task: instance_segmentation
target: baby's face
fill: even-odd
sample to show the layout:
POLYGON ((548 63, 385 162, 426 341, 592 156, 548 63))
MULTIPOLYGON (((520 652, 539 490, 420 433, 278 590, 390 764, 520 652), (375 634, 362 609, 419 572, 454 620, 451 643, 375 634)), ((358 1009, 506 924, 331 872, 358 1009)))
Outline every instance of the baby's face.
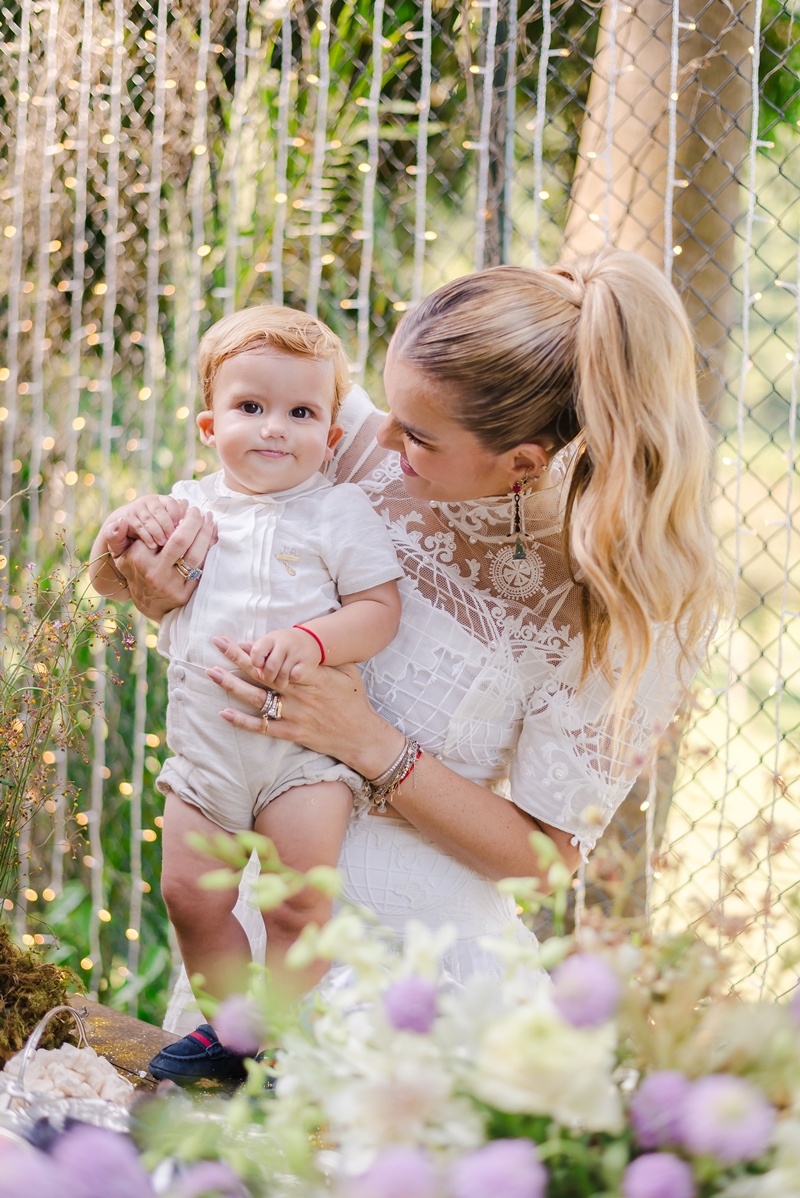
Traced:
POLYGON ((212 408, 199 414, 197 420, 202 442, 216 449, 224 469, 225 483, 233 490, 246 494, 267 494, 290 489, 311 478, 333 454, 333 448, 343 433, 340 427, 331 425, 334 377, 332 362, 295 356, 268 348, 243 352, 223 361, 214 383, 212 408))

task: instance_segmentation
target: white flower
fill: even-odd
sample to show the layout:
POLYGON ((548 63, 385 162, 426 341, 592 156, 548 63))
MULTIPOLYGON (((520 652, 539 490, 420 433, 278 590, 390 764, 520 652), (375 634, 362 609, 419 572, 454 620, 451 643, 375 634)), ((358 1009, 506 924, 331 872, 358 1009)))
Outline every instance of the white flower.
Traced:
POLYGON ((612 1080, 616 1031, 614 1024, 578 1029, 566 1023, 557 1013, 546 989, 541 987, 532 1002, 501 1017, 486 1030, 479 1045, 472 1088, 478 1098, 505 1111, 548 1115, 565 1126, 619 1132, 623 1126, 620 1095, 612 1080))

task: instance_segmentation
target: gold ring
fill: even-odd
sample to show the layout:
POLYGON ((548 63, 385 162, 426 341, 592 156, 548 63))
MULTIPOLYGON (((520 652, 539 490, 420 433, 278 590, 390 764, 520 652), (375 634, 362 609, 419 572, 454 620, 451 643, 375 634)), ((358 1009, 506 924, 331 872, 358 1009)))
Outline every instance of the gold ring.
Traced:
POLYGON ((268 724, 269 726, 270 717, 268 713, 265 713, 262 717, 262 727, 261 731, 263 735, 269 735, 268 724))
POLYGON ((203 576, 203 569, 199 567, 190 567, 182 556, 175 561, 174 566, 181 576, 187 581, 198 581, 203 576))

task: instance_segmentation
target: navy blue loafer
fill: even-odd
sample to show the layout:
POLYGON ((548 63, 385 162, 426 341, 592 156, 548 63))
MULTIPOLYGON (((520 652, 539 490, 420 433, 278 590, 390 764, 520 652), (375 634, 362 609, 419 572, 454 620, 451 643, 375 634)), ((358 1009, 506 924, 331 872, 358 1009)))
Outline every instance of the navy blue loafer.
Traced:
POLYGON ((199 1028, 159 1051, 149 1064, 149 1071, 156 1080, 169 1080, 183 1086, 193 1084, 202 1079, 225 1081, 243 1081, 247 1075, 243 1056, 223 1046, 220 1042, 213 1028, 207 1024, 202 1024, 199 1028))

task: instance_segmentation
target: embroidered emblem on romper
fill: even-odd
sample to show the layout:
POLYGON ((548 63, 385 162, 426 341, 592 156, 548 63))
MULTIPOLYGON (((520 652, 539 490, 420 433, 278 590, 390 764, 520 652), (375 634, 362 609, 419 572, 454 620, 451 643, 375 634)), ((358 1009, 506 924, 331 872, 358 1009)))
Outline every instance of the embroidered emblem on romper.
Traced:
POLYGON ((281 552, 275 555, 275 559, 283 564, 287 572, 291 576, 296 576, 297 571, 289 564, 299 562, 300 558, 298 553, 292 548, 288 547, 284 547, 281 552))

